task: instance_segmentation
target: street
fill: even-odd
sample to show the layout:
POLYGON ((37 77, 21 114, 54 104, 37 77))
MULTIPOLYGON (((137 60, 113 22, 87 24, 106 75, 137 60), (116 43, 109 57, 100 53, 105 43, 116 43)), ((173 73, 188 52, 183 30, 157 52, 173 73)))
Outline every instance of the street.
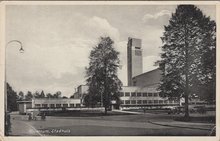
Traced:
POLYGON ((216 125, 209 123, 199 123, 183 122, 173 121, 171 116, 164 113, 159 114, 155 114, 145 113, 147 114, 125 115, 102 116, 90 117, 63 117, 47 116, 45 122, 39 119, 35 121, 28 121, 26 115, 11 114, 12 128, 12 133, 9 135, 16 136, 77 136, 137 136, 205 136, 209 135, 212 129, 216 125))

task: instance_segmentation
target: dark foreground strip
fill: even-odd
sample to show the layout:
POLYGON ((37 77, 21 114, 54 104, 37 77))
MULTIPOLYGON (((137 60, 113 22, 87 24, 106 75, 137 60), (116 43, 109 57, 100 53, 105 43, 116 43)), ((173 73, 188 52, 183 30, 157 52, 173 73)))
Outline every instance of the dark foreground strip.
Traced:
POLYGON ((162 126, 173 127, 182 128, 193 129, 206 130, 210 131, 212 129, 203 128, 193 127, 189 127, 181 126, 173 125, 161 124, 150 121, 147 122, 149 123, 162 126))

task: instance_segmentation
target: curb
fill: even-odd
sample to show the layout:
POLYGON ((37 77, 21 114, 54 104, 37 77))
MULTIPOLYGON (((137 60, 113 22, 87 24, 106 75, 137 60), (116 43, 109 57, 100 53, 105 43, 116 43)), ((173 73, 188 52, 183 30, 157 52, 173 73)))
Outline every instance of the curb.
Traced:
POLYGON ((163 126, 172 127, 182 128, 193 129, 205 130, 208 131, 206 130, 210 131, 211 129, 206 128, 192 127, 180 126, 176 125, 172 125, 162 124, 150 121, 148 121, 148 123, 152 123, 151 124, 163 126))

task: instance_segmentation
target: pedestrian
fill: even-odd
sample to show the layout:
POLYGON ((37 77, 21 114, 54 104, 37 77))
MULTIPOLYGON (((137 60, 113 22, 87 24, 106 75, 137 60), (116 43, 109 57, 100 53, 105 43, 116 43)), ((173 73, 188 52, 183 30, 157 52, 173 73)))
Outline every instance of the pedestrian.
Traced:
POLYGON ((31 113, 28 113, 28 120, 30 121, 32 118, 31 113))
POLYGON ((144 108, 143 110, 145 115, 146 109, 144 108))
POLYGON ((41 114, 41 119, 44 120, 46 119, 46 116, 44 112, 41 114))

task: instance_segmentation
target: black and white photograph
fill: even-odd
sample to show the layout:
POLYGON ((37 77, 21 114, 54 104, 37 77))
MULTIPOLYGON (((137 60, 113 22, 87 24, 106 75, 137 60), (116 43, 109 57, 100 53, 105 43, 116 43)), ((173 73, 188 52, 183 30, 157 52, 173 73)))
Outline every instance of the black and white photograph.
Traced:
POLYGON ((217 42, 216 35, 217 7, 215 2, 203 4, 198 3, 152 4, 136 2, 131 3, 101 2, 62 4, 43 4, 19 3, 13 4, 5 3, 4 11, 4 67, 0 69, 5 71, 3 78, 4 82, 3 86, 4 92, 2 96, 4 131, 1 136, 9 137, 48 136, 117 136, 141 136, 148 137, 177 136, 216 137, 217 133, 216 78, 216 60, 217 54, 216 50, 217 42))

